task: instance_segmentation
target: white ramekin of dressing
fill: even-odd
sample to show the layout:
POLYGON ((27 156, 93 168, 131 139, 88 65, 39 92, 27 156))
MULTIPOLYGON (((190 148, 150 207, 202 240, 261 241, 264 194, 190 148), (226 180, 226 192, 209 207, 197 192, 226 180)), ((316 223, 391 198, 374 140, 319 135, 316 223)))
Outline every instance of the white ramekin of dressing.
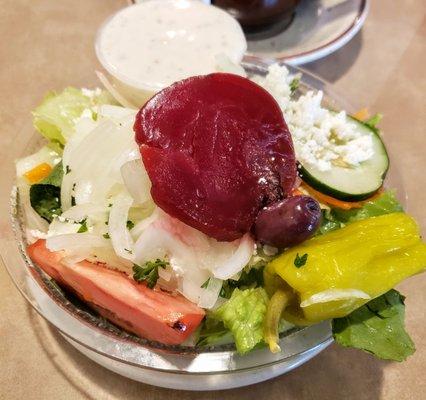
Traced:
POLYGON ((224 57, 234 64, 239 65, 248 46, 239 23, 225 11, 197 0, 148 0, 120 10, 106 21, 98 32, 95 45, 97 57, 102 65, 111 77, 115 89, 129 102, 136 106, 141 106, 155 93, 174 82, 191 76, 202 75, 217 71, 217 59, 224 57))

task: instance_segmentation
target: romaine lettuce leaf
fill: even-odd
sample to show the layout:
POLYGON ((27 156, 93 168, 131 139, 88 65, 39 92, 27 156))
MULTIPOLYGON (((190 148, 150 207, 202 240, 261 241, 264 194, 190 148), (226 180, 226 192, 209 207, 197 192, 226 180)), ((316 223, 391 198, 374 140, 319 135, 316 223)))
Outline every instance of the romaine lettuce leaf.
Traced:
POLYGON ((266 312, 268 297, 264 288, 255 288, 243 290, 236 288, 233 292, 231 298, 216 310, 210 314, 208 318, 212 318, 223 323, 224 327, 230 330, 234 338, 237 350, 241 355, 251 350, 259 343, 263 341, 263 323, 266 312))
POLYGON ((322 219, 321 224, 317 232, 316 231, 316 236, 325 234, 334 230, 339 229, 344 226, 344 223, 336 218, 331 211, 332 210, 327 210, 323 209, 322 212, 322 219))
POLYGON ((199 346, 215 346, 234 342, 231 332, 224 326, 223 322, 210 317, 207 317, 201 329, 199 337, 197 344, 199 346))
POLYGON ((353 222, 369 218, 402 211, 404 210, 396 198, 394 191, 386 191, 378 197, 365 203, 362 208, 349 210, 333 209, 332 212, 333 217, 337 220, 346 223, 353 222))
POLYGON ((93 107, 100 104, 109 104, 113 103, 112 97, 103 91, 95 92, 69 87, 58 94, 54 92, 48 93, 41 103, 33 112, 33 123, 35 128, 54 145, 56 145, 56 149, 63 146, 66 142, 67 138, 71 136, 73 132, 74 125, 85 109, 92 109, 94 118, 95 114, 93 107))
POLYGON ((405 314, 404 297, 398 292, 392 289, 388 292, 364 305, 347 316, 343 318, 334 319, 332 323, 334 340, 339 344, 346 347, 354 347, 371 353, 380 358, 388 360, 402 361, 415 352, 415 348, 414 344, 404 328, 404 318, 405 314))
POLYGON ((53 221, 54 216, 62 214, 60 198, 60 188, 63 177, 63 170, 62 161, 58 164, 57 164, 48 177, 47 177, 40 182, 31 186, 30 189, 30 202, 33 209, 44 219, 49 222, 53 221))
POLYGON ((255 267, 246 267, 242 272, 238 280, 229 279, 223 282, 222 288, 220 292, 220 297, 229 299, 236 288, 245 289, 263 286, 264 284, 263 274, 264 266, 260 265, 255 267))

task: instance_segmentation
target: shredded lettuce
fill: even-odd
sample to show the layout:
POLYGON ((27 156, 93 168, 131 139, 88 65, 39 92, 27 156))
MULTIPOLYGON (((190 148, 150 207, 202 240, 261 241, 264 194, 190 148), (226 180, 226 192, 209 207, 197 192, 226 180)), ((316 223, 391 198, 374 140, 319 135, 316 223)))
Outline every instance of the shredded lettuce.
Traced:
POLYGON ((73 133, 73 129, 76 122, 82 114, 84 110, 88 109, 92 111, 92 117, 96 118, 96 112, 93 107, 97 105, 114 103, 110 95, 103 91, 90 91, 82 89, 77 89, 69 86, 60 93, 50 92, 46 95, 42 102, 33 112, 33 123, 35 128, 45 137, 49 140, 51 145, 57 150, 62 148, 68 139, 73 133))
POLYGON ((405 314, 404 297, 398 292, 392 289, 388 292, 364 305, 347 316, 343 318, 334 319, 332 325, 334 338, 338 344, 347 347, 352 347, 364 350, 382 359, 398 361, 402 361, 415 352, 415 347, 413 342, 407 333, 404 328, 404 318, 405 314))
POLYGON ((223 326, 228 329, 232 334, 236 345, 237 351, 241 354, 246 353, 254 348, 255 346, 263 341, 263 322, 265 317, 268 300, 268 296, 263 288, 255 288, 243 290, 236 288, 233 292, 231 298, 216 310, 210 314, 208 318, 212 318, 223 323, 223 326))

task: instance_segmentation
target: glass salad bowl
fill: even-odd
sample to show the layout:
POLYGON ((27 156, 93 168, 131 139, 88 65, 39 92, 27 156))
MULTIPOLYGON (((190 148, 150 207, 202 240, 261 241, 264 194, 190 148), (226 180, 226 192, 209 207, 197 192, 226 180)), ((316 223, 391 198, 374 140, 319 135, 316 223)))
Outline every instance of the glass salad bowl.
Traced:
MULTIPOLYGON (((33 130, 29 120, 23 131, 17 138, 9 152, 8 168, 10 168, 6 184, 1 186, 1 212, 4 232, 0 240, 1 258, 17 288, 35 310, 55 327, 74 347, 99 364, 115 372, 132 379, 153 385, 170 388, 192 390, 214 390, 232 388, 257 383, 285 373, 304 363, 326 348, 332 341, 330 325, 327 321, 313 326, 302 328, 292 328, 281 335, 280 344, 282 352, 273 355, 267 348, 257 349, 246 355, 242 356, 237 353, 233 344, 208 347, 180 346, 169 346, 149 341, 123 331, 96 314, 75 298, 65 293, 29 259, 25 252, 26 236, 19 195, 13 185, 13 160, 27 155, 39 148, 42 140, 33 130)), ((349 113, 356 110, 333 90, 329 84, 307 72, 296 68, 289 67, 291 73, 303 73, 299 90, 303 93, 312 88, 324 91, 324 102, 330 109, 346 109, 349 113)), ((265 75, 269 64, 275 60, 255 61, 249 57, 242 63, 249 75, 265 75)), ((399 190, 400 198, 402 193, 401 181, 392 167, 386 184, 399 190)))

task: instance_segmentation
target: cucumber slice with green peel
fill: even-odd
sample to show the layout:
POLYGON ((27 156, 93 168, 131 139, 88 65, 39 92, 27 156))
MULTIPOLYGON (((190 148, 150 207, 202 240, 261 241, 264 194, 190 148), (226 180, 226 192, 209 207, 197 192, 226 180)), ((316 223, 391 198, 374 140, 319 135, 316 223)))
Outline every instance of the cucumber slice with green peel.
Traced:
POLYGON ((373 142, 374 155, 368 160, 355 167, 348 167, 333 165, 331 170, 321 171, 309 164, 304 164, 299 162, 300 166, 299 173, 302 179, 309 185, 318 191, 322 193, 344 201, 358 201, 366 199, 372 196, 382 185, 389 167, 389 158, 384 144, 378 132, 373 128, 349 116, 347 117, 352 122, 356 124, 360 133, 364 135, 371 135, 373 142))

